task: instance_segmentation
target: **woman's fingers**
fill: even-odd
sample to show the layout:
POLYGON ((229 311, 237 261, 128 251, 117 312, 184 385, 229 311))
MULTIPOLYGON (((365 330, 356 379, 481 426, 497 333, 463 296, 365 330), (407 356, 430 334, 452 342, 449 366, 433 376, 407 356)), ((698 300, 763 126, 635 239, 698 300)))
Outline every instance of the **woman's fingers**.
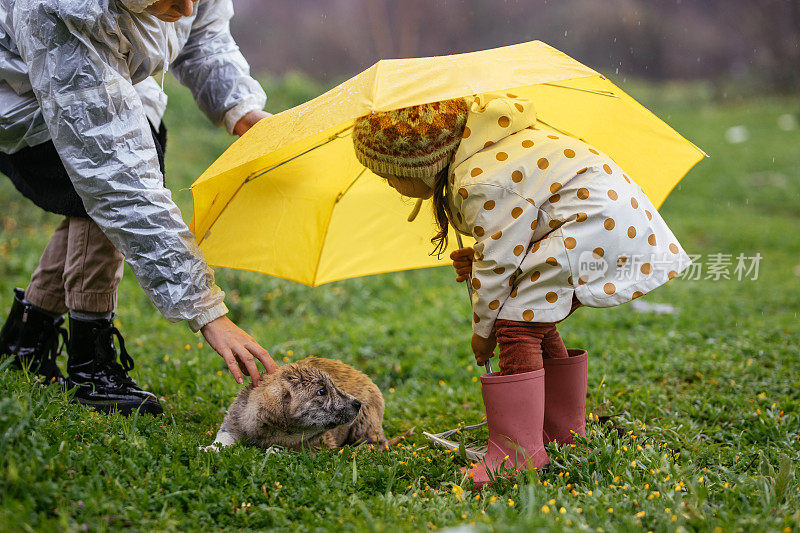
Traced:
POLYGON ((253 355, 243 346, 237 346, 235 352, 241 366, 243 365, 247 374, 251 377, 254 386, 258 386, 260 379, 260 375, 253 355))
POLYGON ((278 366, 271 357, 268 351, 253 341, 253 343, 244 345, 262 364, 268 374, 274 373, 278 368, 278 366))
POLYGON ((243 384, 243 380, 241 372, 238 366, 238 362, 236 358, 233 354, 231 350, 226 347, 221 347, 218 351, 223 358, 229 370, 238 384, 243 384))
POLYGON ((201 331, 210 346, 222 356, 229 370, 239 384, 243 383, 243 373, 251 377, 254 385, 258 385, 261 377, 254 357, 261 361, 268 373, 276 371, 277 366, 266 351, 246 332, 242 330, 226 317, 222 316, 201 327, 201 331))

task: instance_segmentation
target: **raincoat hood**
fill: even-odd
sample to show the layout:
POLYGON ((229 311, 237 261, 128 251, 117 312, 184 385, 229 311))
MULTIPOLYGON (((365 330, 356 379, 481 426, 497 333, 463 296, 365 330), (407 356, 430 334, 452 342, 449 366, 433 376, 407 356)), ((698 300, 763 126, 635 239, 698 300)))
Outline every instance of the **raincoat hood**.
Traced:
POLYGON ((536 115, 533 103, 529 100, 509 94, 502 96, 491 94, 482 94, 475 97, 470 107, 462 140, 455 154, 451 169, 455 168, 470 157, 486 147, 535 124, 536 120, 536 115), (473 135, 472 132, 480 132, 480 135, 473 135))

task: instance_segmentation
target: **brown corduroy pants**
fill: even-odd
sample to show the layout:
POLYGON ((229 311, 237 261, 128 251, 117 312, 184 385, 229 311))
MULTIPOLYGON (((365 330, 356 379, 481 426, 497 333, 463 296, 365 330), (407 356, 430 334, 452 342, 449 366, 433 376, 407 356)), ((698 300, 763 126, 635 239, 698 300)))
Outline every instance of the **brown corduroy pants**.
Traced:
MULTIPOLYGON (((521 322, 506 320, 497 320, 495 324, 495 331, 499 349, 498 360, 501 375, 507 375, 534 371, 543 368, 543 358, 568 358, 567 350, 556 328, 556 323, 521 322)), ((572 314, 582 304, 573 296, 572 306, 568 316, 572 314)))
POLYGON ((25 293, 26 299, 38 307, 51 312, 61 314, 69 310, 97 313, 107 313, 113 311, 116 306, 117 290, 123 274, 124 258, 91 219, 67 217, 56 229, 42 255, 38 266, 32 275, 30 283, 25 293))

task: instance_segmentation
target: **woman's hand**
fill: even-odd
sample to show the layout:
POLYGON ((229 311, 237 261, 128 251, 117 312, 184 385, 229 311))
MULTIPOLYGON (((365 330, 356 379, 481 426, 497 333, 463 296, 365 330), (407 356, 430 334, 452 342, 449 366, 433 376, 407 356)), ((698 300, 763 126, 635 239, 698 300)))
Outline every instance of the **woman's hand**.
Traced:
POLYGON ((247 333, 234 324, 227 316, 222 316, 203 326, 201 332, 208 343, 224 360, 238 384, 243 384, 242 372, 247 373, 251 378, 254 386, 259 385, 260 375, 254 357, 261 361, 267 373, 273 373, 279 368, 267 351, 263 348, 247 333))
POLYGON ((494 354, 494 350, 497 343, 494 329, 488 338, 484 338, 474 333, 473 334, 471 344, 476 361, 479 366, 483 366, 494 354))
POLYGON ((270 113, 260 110, 255 110, 247 113, 241 118, 237 122, 234 127, 234 134, 241 136, 260 120, 267 117, 272 116, 270 113))
POLYGON ((453 251, 450 255, 450 257, 453 261, 453 265, 457 275, 456 281, 461 282, 468 279, 472 272, 472 264, 474 256, 474 249, 471 247, 466 247, 453 251))

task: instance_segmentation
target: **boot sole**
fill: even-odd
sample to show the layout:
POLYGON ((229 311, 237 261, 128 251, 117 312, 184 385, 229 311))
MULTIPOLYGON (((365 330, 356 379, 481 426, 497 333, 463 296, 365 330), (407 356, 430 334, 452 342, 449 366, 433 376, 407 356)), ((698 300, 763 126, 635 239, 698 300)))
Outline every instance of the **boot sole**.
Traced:
POLYGON ((73 399, 73 403, 79 403, 91 407, 100 412, 105 414, 109 414, 115 411, 119 412, 122 416, 128 416, 138 410, 140 414, 160 415, 163 414, 163 407, 158 403, 146 401, 139 403, 126 403, 99 401, 93 401, 77 399, 73 399))

